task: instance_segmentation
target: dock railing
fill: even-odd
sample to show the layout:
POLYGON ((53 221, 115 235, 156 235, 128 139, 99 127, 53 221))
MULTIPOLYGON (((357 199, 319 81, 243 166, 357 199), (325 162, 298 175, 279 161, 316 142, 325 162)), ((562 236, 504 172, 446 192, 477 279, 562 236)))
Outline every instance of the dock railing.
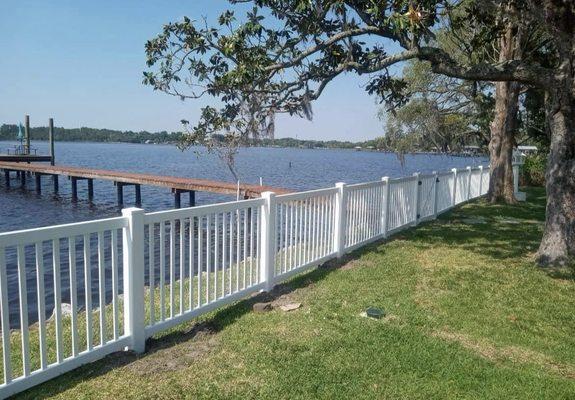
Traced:
POLYGON ((182 209, 148 213, 136 208, 124 209, 121 217, 0 234, 0 298, 3 382, 0 386, 0 397, 4 398, 120 350, 145 351, 146 339, 176 325, 260 291, 268 291, 289 277, 406 228, 431 219, 457 205, 486 194, 489 186, 489 167, 468 168, 446 172, 421 174, 395 179, 385 177, 378 181, 349 185, 340 182, 331 188, 282 195, 266 192, 261 198, 182 209))

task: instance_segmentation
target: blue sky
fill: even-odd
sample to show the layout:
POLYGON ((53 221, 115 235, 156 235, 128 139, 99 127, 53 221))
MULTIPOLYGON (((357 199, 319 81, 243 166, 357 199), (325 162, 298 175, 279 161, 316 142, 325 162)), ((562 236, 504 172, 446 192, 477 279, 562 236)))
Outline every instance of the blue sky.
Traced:
MULTIPOLYGON (((15 123, 23 119, 24 114, 30 114, 32 125, 46 125, 48 117, 54 117, 57 126, 74 127, 84 126, 128 130, 169 131, 180 130, 180 119, 196 120, 205 101, 181 101, 142 85, 142 73, 145 69, 144 43, 161 31, 163 24, 180 19, 185 15, 195 19, 205 16, 212 21, 230 4, 222 0, 177 0, 171 1, 99 0, 95 1, 61 0, 54 1, 2 0, 0 6, 0 123, 15 123)), ((381 135, 384 125, 377 118, 378 105, 375 98, 368 96, 362 87, 367 79, 348 74, 333 82, 314 105, 314 120, 310 122, 296 117, 281 116, 277 122, 276 136, 315 139, 363 140, 381 135)))

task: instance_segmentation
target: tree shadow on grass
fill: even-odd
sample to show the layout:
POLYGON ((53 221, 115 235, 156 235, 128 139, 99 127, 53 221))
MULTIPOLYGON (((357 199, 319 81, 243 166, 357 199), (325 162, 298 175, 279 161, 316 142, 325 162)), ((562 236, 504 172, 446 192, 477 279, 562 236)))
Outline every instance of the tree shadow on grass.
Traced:
POLYGON ((529 189, 528 194, 529 202, 512 205, 495 204, 487 206, 484 200, 475 201, 453 210, 443 215, 436 221, 423 225, 417 230, 406 231, 404 236, 424 248, 428 248, 438 245, 450 245, 456 248, 482 255, 486 255, 502 261, 519 258, 523 258, 537 250, 542 234, 545 211, 545 195, 543 190, 529 189))
POLYGON ((554 267, 546 268, 542 269, 545 274, 551 278, 559 280, 575 281, 575 266, 571 265, 573 266, 567 267, 554 267))

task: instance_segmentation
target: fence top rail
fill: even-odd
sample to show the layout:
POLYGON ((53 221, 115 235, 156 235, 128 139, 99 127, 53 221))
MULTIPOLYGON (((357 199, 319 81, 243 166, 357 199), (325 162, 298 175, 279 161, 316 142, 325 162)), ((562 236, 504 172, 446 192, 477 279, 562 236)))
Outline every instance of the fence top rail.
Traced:
POLYGON ((266 201, 262 198, 257 198, 255 199, 241 200, 195 207, 184 208, 180 209, 159 211, 145 214, 144 221, 145 224, 158 223, 164 221, 189 218, 192 217, 200 217, 216 213, 222 213, 246 209, 263 205, 266 201))
POLYGON ((357 190, 381 186, 385 186, 386 182, 387 181, 380 180, 376 181, 373 181, 361 183, 347 185, 346 188, 353 191, 353 190, 357 190))
POLYGON ((115 217, 104 219, 52 226, 28 229, 3 233, 0 233, 0 247, 31 244, 44 241, 63 238, 71 237, 117 229, 122 229, 128 225, 128 220, 124 217, 115 217))
POLYGON ((409 176, 405 177, 395 178, 389 180, 390 184, 397 184, 405 182, 417 180, 418 178, 418 176, 414 176, 409 176))
POLYGON ((436 178, 434 177, 438 176, 440 175, 438 173, 437 175, 432 173, 430 174, 420 174, 419 177, 420 180, 436 178))
MULTIPOLYGON (((479 166, 472 166, 470 169, 473 171, 480 171, 482 168, 484 172, 485 172, 489 170, 489 165, 483 165, 479 166)), ((452 170, 446 171, 438 171, 438 175, 440 176, 451 175, 453 174, 453 168, 452 170)), ((461 168, 454 168, 457 172, 458 174, 462 172, 466 172, 469 171, 469 168, 465 167, 461 168)))
POLYGON ((338 188, 334 187, 333 188, 329 188, 313 190, 295 193, 293 193, 276 196, 277 201, 281 203, 292 201, 303 200, 310 198, 336 194, 338 192, 338 188))

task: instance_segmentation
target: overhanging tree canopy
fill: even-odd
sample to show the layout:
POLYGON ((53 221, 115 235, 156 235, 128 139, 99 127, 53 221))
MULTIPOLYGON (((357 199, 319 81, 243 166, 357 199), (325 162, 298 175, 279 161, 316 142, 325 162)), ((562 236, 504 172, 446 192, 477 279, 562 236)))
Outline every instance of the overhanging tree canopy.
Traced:
POLYGON ((166 25, 162 33, 145 45, 150 71, 144 72, 144 82, 157 89, 184 99, 211 96, 221 101, 221 108, 205 107, 197 124, 190 128, 189 143, 201 142, 214 133, 237 132, 241 135, 257 135, 260 131, 273 132, 273 115, 282 112, 311 117, 311 102, 319 97, 332 80, 344 73, 367 74, 370 78, 367 91, 378 96, 390 106, 402 105, 404 82, 393 77, 389 68, 396 63, 416 58, 429 62, 433 72, 468 80, 514 81, 541 88, 549 94, 548 118, 552 133, 549 169, 547 180, 548 198, 546 229, 539 253, 541 262, 563 262, 575 253, 575 142, 573 128, 574 70, 575 41, 573 37, 575 22, 575 5, 569 0, 516 1, 468 1, 284 0, 238 1, 230 3, 250 3, 254 6, 238 24, 231 9, 221 15, 216 26, 188 19, 166 25), (518 24, 542 24, 554 40, 550 45, 557 54, 558 65, 544 66, 534 60, 511 60, 492 62, 479 59, 467 64, 455 59, 434 40, 438 28, 456 27, 464 21, 477 23, 478 28, 469 42, 470 52, 497 38, 498 32, 494 19, 511 2, 522 10, 518 24), (245 119, 246 106, 253 112, 245 119), (255 98, 258 107, 250 107, 255 98))

